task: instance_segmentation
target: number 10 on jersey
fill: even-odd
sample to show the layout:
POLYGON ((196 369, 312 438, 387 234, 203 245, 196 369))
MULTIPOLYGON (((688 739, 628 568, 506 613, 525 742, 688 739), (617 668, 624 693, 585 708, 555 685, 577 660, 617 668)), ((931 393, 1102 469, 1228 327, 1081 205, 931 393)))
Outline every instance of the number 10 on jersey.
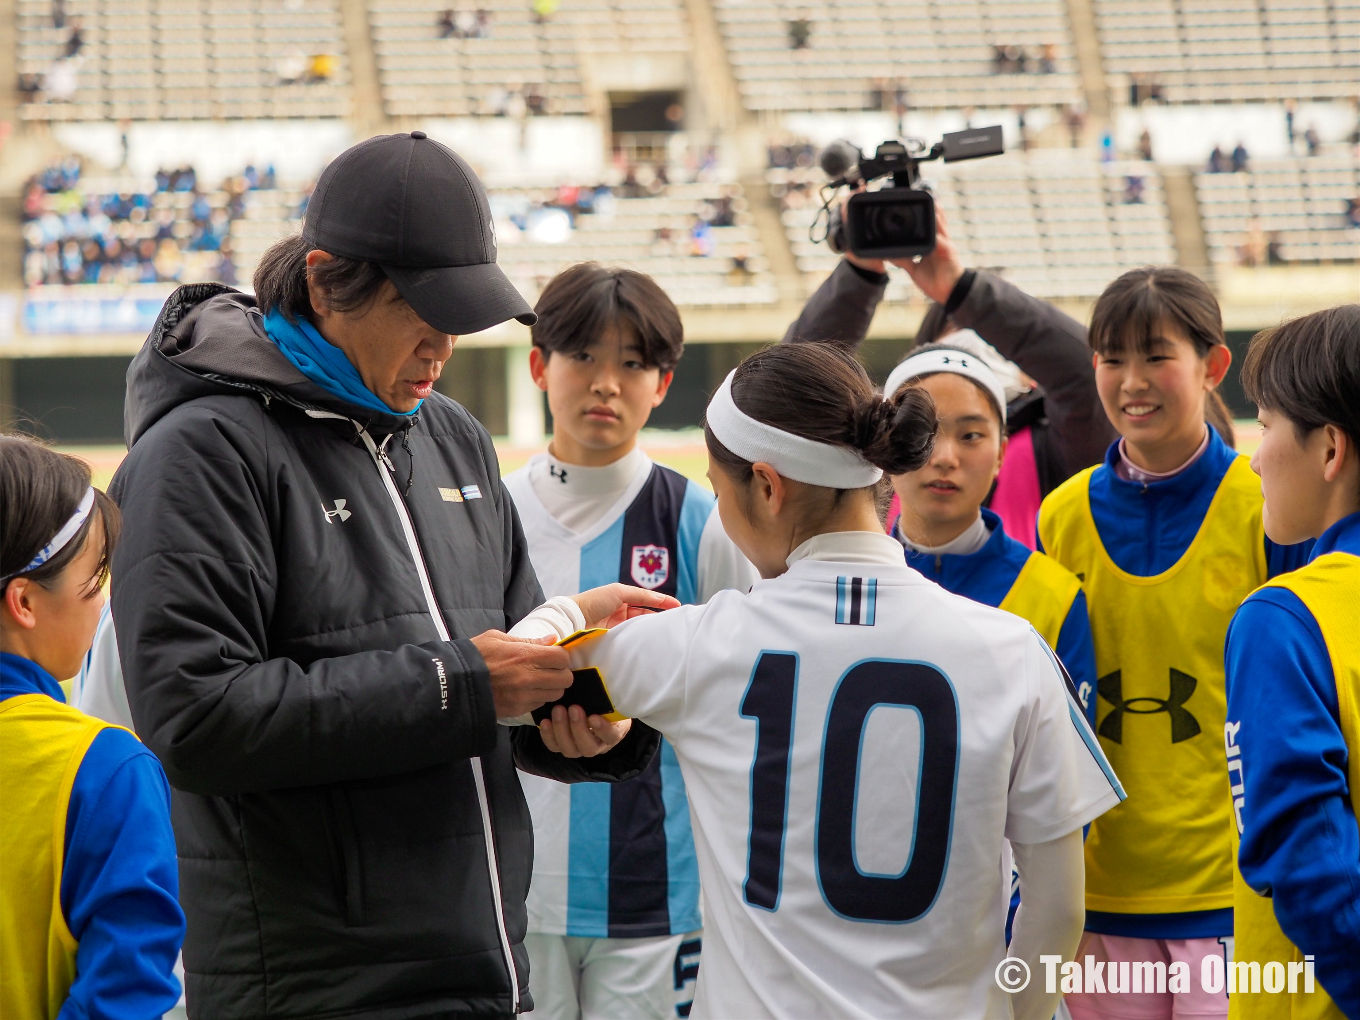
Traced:
MULTIPOLYGON (((959 726, 957 699, 948 677, 929 664, 891 660, 865 660, 852 665, 837 681, 827 708, 819 766, 820 774, 815 839, 815 868, 825 901, 834 912, 849 920, 900 924, 921 918, 931 909, 943 882, 949 854, 958 766, 959 726), (921 736, 914 832, 905 868, 896 877, 861 872, 854 854, 854 817, 862 744, 869 714, 877 707, 911 708, 919 718, 921 736)), ((744 899, 753 906, 777 911, 780 898, 789 795, 799 660, 795 652, 762 652, 741 705, 741 716, 757 720, 757 742, 750 783, 751 817, 744 899)))

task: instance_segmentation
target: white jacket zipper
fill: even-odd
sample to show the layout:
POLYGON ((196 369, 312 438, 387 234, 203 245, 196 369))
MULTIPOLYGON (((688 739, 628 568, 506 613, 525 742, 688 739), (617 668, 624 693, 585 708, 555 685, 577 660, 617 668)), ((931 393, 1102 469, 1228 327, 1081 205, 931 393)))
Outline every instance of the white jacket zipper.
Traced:
MULTIPOLYGON (((314 418, 331 418, 348 421, 353 424, 375 463, 399 518, 438 637, 449 642, 450 637, 433 589, 408 509, 396 486, 385 448, 392 435, 385 438, 381 449, 361 424, 342 415, 308 409, 307 414, 314 418)), ((471 761, 475 788, 478 800, 498 931, 510 981, 514 1014, 519 1012, 518 976, 504 920, 500 881, 486 785, 481 757, 473 757, 471 761)))

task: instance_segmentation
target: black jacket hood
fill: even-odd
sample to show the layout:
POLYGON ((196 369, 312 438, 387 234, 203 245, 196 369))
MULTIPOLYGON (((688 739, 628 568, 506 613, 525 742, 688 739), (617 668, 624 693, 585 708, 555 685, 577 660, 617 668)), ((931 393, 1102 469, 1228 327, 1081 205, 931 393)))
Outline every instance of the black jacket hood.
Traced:
POLYGON ((276 399, 301 407, 332 411, 365 423, 369 431, 380 435, 397 431, 410 424, 410 416, 384 415, 337 398, 305 377, 283 354, 265 332, 262 313, 253 297, 221 284, 205 283, 181 286, 166 301, 144 345, 128 368, 124 418, 124 439, 129 448, 169 410, 192 399, 213 394, 256 393, 266 402, 276 399))

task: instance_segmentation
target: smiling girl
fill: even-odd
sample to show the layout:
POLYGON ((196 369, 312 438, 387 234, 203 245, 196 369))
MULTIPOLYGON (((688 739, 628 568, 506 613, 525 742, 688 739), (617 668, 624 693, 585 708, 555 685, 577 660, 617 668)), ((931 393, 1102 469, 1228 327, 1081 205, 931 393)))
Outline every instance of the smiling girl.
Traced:
MULTIPOLYGON (((1255 587, 1304 561, 1307 548, 1276 546, 1263 531, 1261 490, 1246 457, 1237 455, 1206 422, 1231 361, 1216 300, 1203 281, 1176 267, 1150 267, 1127 272, 1108 287, 1094 308, 1090 336, 1101 403, 1122 438, 1110 447, 1103 464, 1076 475, 1044 500, 1039 519, 1040 542, 1051 555, 1083 580, 1089 607, 1097 667, 1098 729, 1102 745, 1129 794, 1128 801, 1093 823, 1086 845, 1087 931, 1080 953, 1108 962, 1186 963, 1196 977, 1203 957, 1225 952, 1220 940, 1233 934, 1230 809, 1222 733, 1225 717, 1223 643, 1234 610, 1255 587)), ((1126 996, 1074 994, 1067 998, 1073 1017, 1227 1015, 1227 996, 1203 991, 1197 978, 1184 988, 1126 996)))

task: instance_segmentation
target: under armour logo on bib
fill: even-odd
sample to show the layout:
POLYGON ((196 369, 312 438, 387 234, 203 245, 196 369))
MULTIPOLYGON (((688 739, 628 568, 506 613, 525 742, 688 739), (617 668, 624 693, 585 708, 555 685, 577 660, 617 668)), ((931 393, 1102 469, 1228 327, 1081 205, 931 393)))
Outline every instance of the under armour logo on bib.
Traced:
POLYGON ((1171 743, 1178 743, 1198 735, 1202 731, 1198 721, 1184 706, 1195 692, 1198 682, 1195 677, 1175 669, 1169 669, 1169 696, 1165 699, 1147 696, 1140 696, 1127 699, 1123 698, 1121 671, 1117 670, 1098 679, 1098 695, 1115 707, 1100 722, 1099 735, 1122 744, 1124 714, 1144 715, 1168 713, 1171 725, 1171 743))
POLYGON ((559 468, 550 464, 550 476, 558 479, 563 484, 567 484, 568 471, 564 468, 559 468))

